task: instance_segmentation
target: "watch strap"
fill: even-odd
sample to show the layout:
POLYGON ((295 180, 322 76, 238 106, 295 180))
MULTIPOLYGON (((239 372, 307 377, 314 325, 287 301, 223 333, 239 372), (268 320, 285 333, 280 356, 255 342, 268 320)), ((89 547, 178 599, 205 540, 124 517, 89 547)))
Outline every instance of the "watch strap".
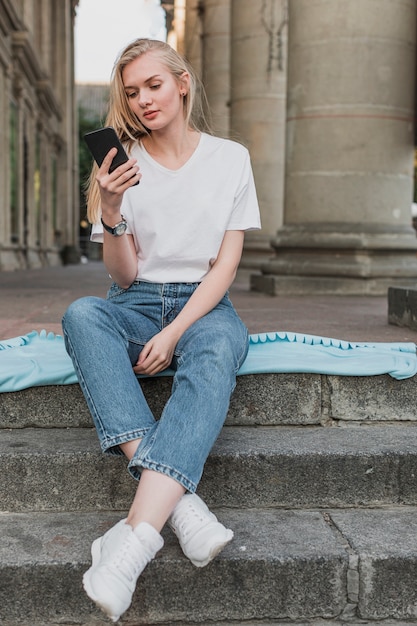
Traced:
POLYGON ((105 223, 103 219, 101 217, 101 222, 105 230, 114 236, 117 235, 117 229, 120 225, 124 225, 126 230, 127 226, 127 223, 122 214, 122 220, 117 223, 112 227, 105 223))

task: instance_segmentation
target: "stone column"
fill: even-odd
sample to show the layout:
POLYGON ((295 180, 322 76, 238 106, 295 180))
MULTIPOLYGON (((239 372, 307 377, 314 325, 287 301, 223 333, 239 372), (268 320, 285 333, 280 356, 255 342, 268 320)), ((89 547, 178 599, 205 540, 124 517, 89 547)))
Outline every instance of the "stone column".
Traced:
MULTIPOLYGON (((22 256, 18 241, 12 240, 12 218, 11 213, 12 179, 12 166, 18 167, 17 141, 15 141, 16 163, 11 163, 11 113, 13 88, 12 83, 12 65, 8 54, 3 49, 0 53, 0 144, 2 151, 2 165, 0 172, 0 270, 16 270, 22 267, 22 256)), ((15 169, 13 184, 19 191, 21 186, 16 183, 17 173, 15 169)), ((19 132, 17 118, 13 121, 16 123, 15 132, 19 132)), ((13 231, 13 235, 19 234, 13 231)))
POLYGON ((202 27, 203 31, 202 48, 202 78, 211 112, 213 129, 215 134, 225 137, 229 136, 230 106, 230 22, 231 0, 205 0, 202 9, 202 27))
POLYGON ((286 94, 287 30, 287 0, 254 0, 247 2, 232 0, 231 25, 231 105, 230 138, 242 141, 250 150, 261 213, 262 230, 250 232, 246 235, 244 252, 240 269, 258 269, 272 254, 270 240, 282 223, 284 182, 286 94))
POLYGON ((80 260, 79 237, 80 211, 78 196, 79 175, 78 168, 78 139, 77 124, 78 126, 74 81, 74 30, 75 8, 74 0, 67 0, 63 4, 59 18, 60 26, 65 43, 65 56, 64 65, 61 69, 65 76, 65 84, 71 87, 62 92, 62 106, 65 112, 65 126, 62 133, 66 143, 65 154, 61 156, 59 166, 60 170, 59 174, 61 183, 60 188, 61 197, 64 192, 67 196, 66 207, 67 212, 64 218, 63 228, 64 238, 64 247, 62 251, 62 257, 65 263, 76 263, 80 260))
POLYGON ((2 209, 0 212, 0 270, 2 269, 5 262, 3 258, 3 249, 9 246, 10 242, 10 205, 11 187, 10 183, 11 179, 10 152, 10 107, 9 102, 10 94, 9 79, 7 73, 7 68, 2 64, 3 58, 0 57, 0 145, 4 149, 3 160, 3 167, 0 168, 0 205, 2 209))
POLYGON ((201 4, 200 0, 186 0, 185 13, 185 24, 183 48, 182 52, 183 52, 194 68, 201 78, 202 72, 202 56, 201 41, 202 35, 201 30, 202 26, 201 17, 201 4))
POLYGON ((295 293, 385 294, 389 285, 414 285, 417 277, 416 236, 410 219, 413 187, 413 114, 415 64, 416 0, 291 0, 289 18, 289 57, 287 103, 286 189, 284 224, 274 239, 275 258, 262 266, 263 276, 252 276, 251 288, 273 294, 295 293))
POLYGON ((23 103, 22 118, 22 142, 24 162, 21 166, 23 171, 22 181, 24 186, 23 209, 23 226, 25 230, 26 261, 29 268, 34 269, 42 267, 42 261, 40 251, 40 232, 39 228, 40 220, 38 212, 40 208, 40 202, 37 201, 37 195, 40 191, 40 177, 37 176, 38 172, 38 151, 40 144, 38 137, 38 124, 37 120, 38 114, 35 103, 29 99, 29 89, 26 95, 26 99, 23 103))
POLYGON ((174 0, 173 17, 171 27, 167 33, 167 42, 181 54, 185 55, 185 30, 186 8, 186 0, 174 0))

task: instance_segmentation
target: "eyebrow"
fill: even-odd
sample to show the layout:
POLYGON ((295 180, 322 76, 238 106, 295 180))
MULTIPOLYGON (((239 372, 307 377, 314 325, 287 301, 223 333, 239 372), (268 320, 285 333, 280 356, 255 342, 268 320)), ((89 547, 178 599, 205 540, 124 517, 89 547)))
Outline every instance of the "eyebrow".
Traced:
MULTIPOLYGON (((154 75, 145 80, 145 84, 151 82, 156 79, 160 79, 162 78, 161 75, 157 74, 155 75, 154 75)), ((137 86, 132 86, 124 85, 124 89, 126 90, 131 89, 137 89, 137 86)))

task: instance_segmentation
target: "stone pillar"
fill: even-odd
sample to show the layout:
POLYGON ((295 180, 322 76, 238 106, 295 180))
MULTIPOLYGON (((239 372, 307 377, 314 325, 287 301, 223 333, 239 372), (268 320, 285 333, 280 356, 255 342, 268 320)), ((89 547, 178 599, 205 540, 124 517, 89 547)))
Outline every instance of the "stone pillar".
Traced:
POLYGON ((79 237, 80 215, 78 188, 79 183, 78 160, 78 126, 76 102, 74 83, 74 29, 75 9, 74 0, 63 3, 59 18, 61 31, 62 31, 66 47, 65 56, 65 63, 61 70, 65 75, 65 84, 72 86, 62 93, 62 105, 65 112, 65 128, 63 132, 66 142, 65 157, 60 159, 60 179, 63 183, 59 193, 67 193, 67 213, 63 227, 65 245, 61 255, 65 264, 78 263, 80 259, 79 237))
POLYGON ((185 55, 185 27, 186 5, 186 0, 174 0, 173 17, 171 27, 167 29, 167 42, 181 54, 185 55))
POLYGON ((414 285, 417 277, 417 242, 411 219, 411 207, 413 187, 413 113, 415 68, 416 0, 293 0, 289 8, 289 57, 287 103, 286 181, 284 224, 274 239, 275 258, 262 266, 263 276, 252 276, 251 285, 253 289, 273 294, 292 293, 385 294, 389 285, 414 285))
POLYGON ((8 76, 7 69, 2 63, 3 59, 0 56, 0 146, 4 146, 5 152, 3 155, 3 165, 0 169, 0 206, 2 209, 0 212, 0 270, 2 269, 5 262, 3 258, 3 249, 9 246, 10 240, 10 213, 11 181, 10 150, 10 110, 9 97, 10 89, 8 86, 10 80, 8 76))
POLYGON ((185 28, 184 35, 183 52, 192 65, 194 69, 201 78, 202 72, 202 54, 201 41, 202 37, 201 6, 200 0, 186 0, 185 13, 185 28))
POLYGON ((231 25, 231 107, 230 138, 242 141, 250 150, 261 213, 262 231, 249 232, 246 236, 244 251, 240 269, 258 269, 272 254, 270 240, 282 223, 284 183, 286 94, 287 30, 287 0, 254 0, 247 2, 232 0, 231 25))
POLYGON ((215 134, 225 137, 229 136, 230 104, 230 22, 231 0, 205 0, 202 9, 202 27, 203 31, 202 50, 202 77, 211 113, 213 130, 215 134))

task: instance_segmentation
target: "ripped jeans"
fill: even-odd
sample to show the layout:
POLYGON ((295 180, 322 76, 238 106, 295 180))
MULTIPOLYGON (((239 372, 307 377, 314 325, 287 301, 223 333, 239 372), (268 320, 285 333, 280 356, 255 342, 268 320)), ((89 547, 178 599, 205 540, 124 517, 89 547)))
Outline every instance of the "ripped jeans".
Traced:
POLYGON ((236 375, 248 352, 248 332, 226 294, 214 309, 191 325, 181 337, 176 347, 170 368, 174 371, 172 391, 159 420, 154 419, 132 367, 136 362, 144 345, 175 318, 198 287, 198 283, 170 283, 164 284, 136 281, 127 289, 122 289, 116 284, 111 285, 106 299, 95 297, 85 297, 75 301, 68 308, 63 318, 65 345, 74 365, 80 385, 92 415, 103 452, 122 454, 118 445, 139 438, 141 442, 128 467, 131 474, 138 480, 143 467, 166 474, 180 483, 187 491, 194 492, 201 478, 205 462, 223 426, 236 382, 236 375))

